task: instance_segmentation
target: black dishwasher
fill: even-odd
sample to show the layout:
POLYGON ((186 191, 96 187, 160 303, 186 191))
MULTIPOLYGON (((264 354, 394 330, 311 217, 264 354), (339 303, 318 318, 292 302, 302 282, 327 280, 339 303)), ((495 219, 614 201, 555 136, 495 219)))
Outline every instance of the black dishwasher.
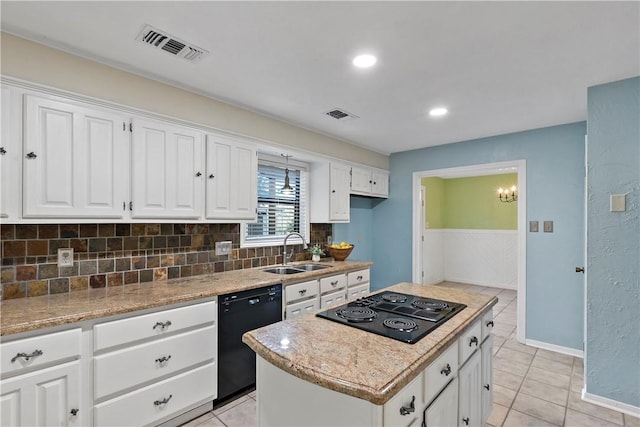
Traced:
POLYGON ((247 345, 242 342, 242 335, 246 332, 282 320, 282 284, 219 296, 218 365, 218 393, 217 400, 222 401, 254 385, 256 380, 256 355, 247 345))

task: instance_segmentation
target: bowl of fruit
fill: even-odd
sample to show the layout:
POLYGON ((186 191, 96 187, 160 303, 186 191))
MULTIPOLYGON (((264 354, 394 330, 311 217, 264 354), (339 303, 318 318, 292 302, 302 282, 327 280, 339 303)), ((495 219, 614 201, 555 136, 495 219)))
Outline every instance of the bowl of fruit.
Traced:
POLYGON ((355 245, 344 242, 340 242, 339 244, 334 243, 334 244, 329 245, 328 249, 329 255, 337 261, 344 261, 350 254, 355 245))

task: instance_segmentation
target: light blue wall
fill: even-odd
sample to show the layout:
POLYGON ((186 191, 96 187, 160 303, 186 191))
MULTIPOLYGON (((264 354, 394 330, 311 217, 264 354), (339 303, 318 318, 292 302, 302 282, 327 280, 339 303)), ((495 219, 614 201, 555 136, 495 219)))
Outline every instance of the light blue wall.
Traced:
POLYGON ((363 197, 351 196, 350 201, 351 205, 350 212, 350 223, 346 224, 334 224, 333 229, 333 240, 338 243, 342 241, 353 243, 355 246, 349 257, 349 260, 363 260, 368 261, 373 259, 373 237, 372 239, 373 231, 372 223, 373 213, 372 207, 375 202, 373 199, 368 199, 363 197))
POLYGON ((588 393, 639 407, 640 400, 640 168, 640 77, 588 88, 588 172, 587 247, 587 310, 586 364, 586 388, 588 393), (609 212, 609 194, 626 194, 627 212, 609 212))
POLYGON ((583 344, 583 323, 584 285, 582 275, 575 273, 575 267, 584 265, 584 136, 587 128, 584 122, 570 124, 392 154, 390 158, 390 198, 373 207, 373 247, 372 288, 377 289, 399 282, 412 280, 412 172, 521 159, 527 160, 527 220, 554 220, 554 233, 527 233, 527 323, 526 338, 580 350, 583 344))

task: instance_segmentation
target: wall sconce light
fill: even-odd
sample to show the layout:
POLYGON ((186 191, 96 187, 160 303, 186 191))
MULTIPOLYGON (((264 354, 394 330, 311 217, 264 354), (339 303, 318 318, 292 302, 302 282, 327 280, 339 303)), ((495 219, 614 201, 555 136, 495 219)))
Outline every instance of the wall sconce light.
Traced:
MULTIPOLYGON (((289 171, 288 167, 285 170, 285 175, 284 184, 281 190, 284 194, 289 194, 293 193, 293 189, 290 184, 289 171)), ((293 156, 282 154, 281 155, 281 156, 286 158, 286 162, 288 166, 288 164, 288 158, 293 156)))
POLYGON ((501 188, 498 189, 499 200, 502 202, 510 203, 518 200, 517 189, 517 188, 514 184, 510 189, 506 188, 505 189, 501 188))

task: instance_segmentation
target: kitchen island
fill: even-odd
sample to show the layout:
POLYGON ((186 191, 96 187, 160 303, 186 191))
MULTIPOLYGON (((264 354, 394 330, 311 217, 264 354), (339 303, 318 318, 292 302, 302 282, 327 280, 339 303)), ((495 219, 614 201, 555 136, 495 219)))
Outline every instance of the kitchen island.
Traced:
POLYGON ((384 290, 461 303, 468 306, 416 343, 408 344, 310 315, 264 327, 245 334, 242 340, 257 353, 257 379, 258 425, 322 426, 331 425, 368 426, 383 425, 421 425, 424 410, 432 424, 483 425, 491 407, 491 345, 492 307, 497 301, 497 297, 438 287, 407 283, 400 283, 384 290), (482 394, 482 390, 488 390, 488 401, 482 394))

